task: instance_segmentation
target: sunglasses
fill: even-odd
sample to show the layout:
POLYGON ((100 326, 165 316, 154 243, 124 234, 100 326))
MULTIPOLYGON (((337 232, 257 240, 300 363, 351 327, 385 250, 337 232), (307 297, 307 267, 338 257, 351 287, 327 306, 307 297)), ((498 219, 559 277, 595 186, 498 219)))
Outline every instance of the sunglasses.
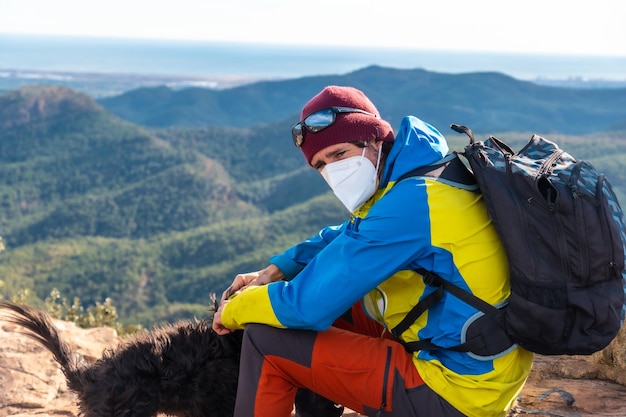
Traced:
POLYGON ((305 118, 297 123, 292 128, 292 135, 293 141, 296 147, 301 147, 305 139, 305 128, 313 133, 317 133, 330 126, 335 122, 337 113, 359 113, 374 117, 378 117, 378 116, 360 109, 345 107, 330 107, 314 112, 305 118))

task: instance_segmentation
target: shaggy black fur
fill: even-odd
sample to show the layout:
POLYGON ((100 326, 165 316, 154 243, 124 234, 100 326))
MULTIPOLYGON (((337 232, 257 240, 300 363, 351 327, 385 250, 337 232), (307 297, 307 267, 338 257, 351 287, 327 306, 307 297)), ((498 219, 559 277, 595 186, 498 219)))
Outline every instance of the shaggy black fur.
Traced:
POLYGON ((183 321, 148 332, 140 332, 124 341, 119 347, 105 350, 101 359, 91 364, 84 362, 60 337, 48 314, 34 308, 0 300, 0 307, 11 311, 4 319, 25 328, 24 333, 51 351, 67 379, 68 387, 78 395, 80 412, 85 417, 153 417, 159 413, 183 417, 232 417, 236 395, 242 332, 235 332, 225 336, 218 336, 211 328, 211 322, 206 320, 183 321))

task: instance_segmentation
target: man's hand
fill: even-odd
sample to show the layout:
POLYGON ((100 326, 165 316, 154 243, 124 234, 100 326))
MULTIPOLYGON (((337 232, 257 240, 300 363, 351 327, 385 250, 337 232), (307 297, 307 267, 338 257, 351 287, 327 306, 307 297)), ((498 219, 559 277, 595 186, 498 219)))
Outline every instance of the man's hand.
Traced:
POLYGON ((226 300, 221 302, 219 307, 217 311, 213 315, 212 327, 215 332, 220 335, 225 335, 234 331, 223 326, 221 319, 221 314, 225 305, 229 302, 226 300))
POLYGON ((280 269, 271 263, 269 266, 264 269, 259 271, 241 274, 236 275, 231 285, 223 292, 218 309, 214 313, 213 318, 212 327, 215 332, 221 335, 227 334, 234 331, 225 327, 222 322, 221 317, 223 311, 231 296, 237 292, 242 290, 250 286, 256 286, 263 285, 283 279, 284 275, 280 269))
POLYGON ((265 285, 271 282, 279 281, 285 277, 282 272, 276 265, 271 264, 264 269, 259 271, 241 274, 236 275, 231 285, 223 292, 220 304, 221 304, 233 294, 249 286, 265 285))

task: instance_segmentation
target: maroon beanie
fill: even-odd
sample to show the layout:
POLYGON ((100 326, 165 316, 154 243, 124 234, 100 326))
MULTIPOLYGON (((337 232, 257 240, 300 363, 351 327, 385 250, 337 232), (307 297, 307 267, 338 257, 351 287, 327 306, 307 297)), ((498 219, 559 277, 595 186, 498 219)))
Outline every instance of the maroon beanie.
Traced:
POLYGON ((381 119, 378 110, 362 91, 352 87, 336 86, 327 86, 304 106, 301 113, 301 120, 313 113, 320 110, 332 107, 347 107, 359 109, 377 115, 374 117, 360 113, 337 113, 334 124, 316 133, 306 130, 304 143, 300 147, 309 164, 316 153, 329 146, 340 143, 360 141, 366 141, 374 139, 392 142, 394 138, 393 130, 389 123, 381 119))

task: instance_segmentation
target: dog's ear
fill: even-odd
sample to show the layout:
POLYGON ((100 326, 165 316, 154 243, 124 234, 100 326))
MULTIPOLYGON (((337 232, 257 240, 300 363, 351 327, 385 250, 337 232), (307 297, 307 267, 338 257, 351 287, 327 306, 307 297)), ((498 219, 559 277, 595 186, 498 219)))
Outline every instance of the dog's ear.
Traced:
POLYGON ((210 304, 208 308, 209 312, 215 313, 217 310, 219 306, 219 302, 215 293, 211 293, 209 294, 210 304))

